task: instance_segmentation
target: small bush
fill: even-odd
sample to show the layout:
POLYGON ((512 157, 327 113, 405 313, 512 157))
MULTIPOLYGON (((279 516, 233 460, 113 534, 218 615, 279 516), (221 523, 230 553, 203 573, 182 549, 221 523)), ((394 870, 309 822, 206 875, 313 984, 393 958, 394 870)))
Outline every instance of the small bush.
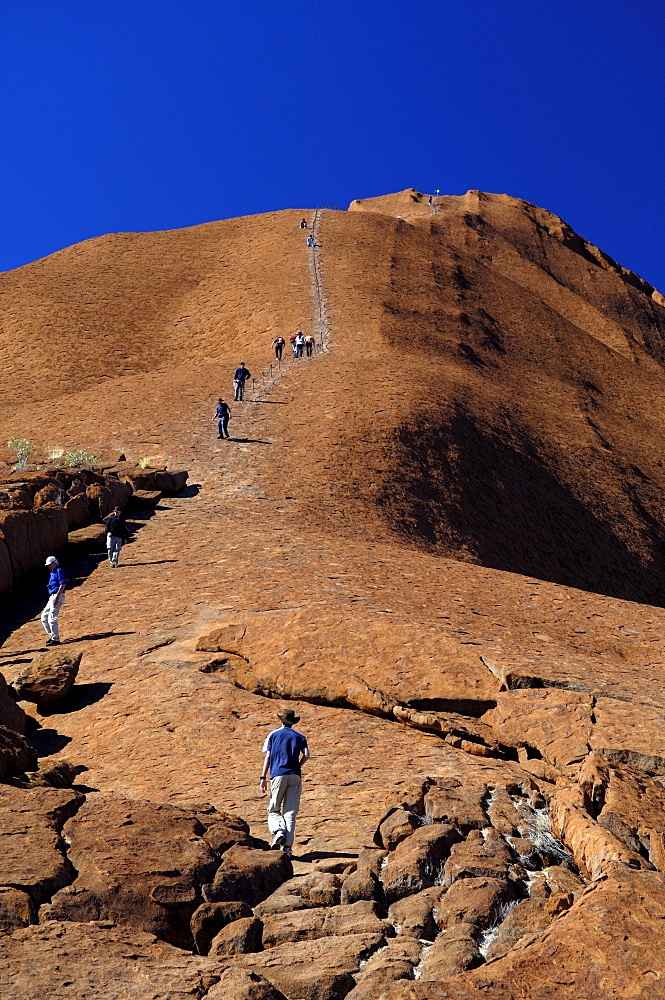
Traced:
POLYGON ((45 452, 46 458, 51 461, 61 459, 64 453, 64 448, 59 446, 51 446, 47 448, 46 447, 45 452))
POLYGON ((145 469, 150 467, 150 458, 148 457, 144 457, 140 458, 138 463, 141 468, 145 469))
POLYGON ((78 449, 80 450, 70 452, 64 455, 64 461, 66 465, 79 468, 90 467, 94 464, 96 460, 95 456, 91 454, 84 449, 78 449))
POLYGON ((7 443, 7 447, 14 452, 17 460, 17 469, 26 469, 28 465, 28 456, 35 451, 35 445, 24 438, 12 438, 7 443))

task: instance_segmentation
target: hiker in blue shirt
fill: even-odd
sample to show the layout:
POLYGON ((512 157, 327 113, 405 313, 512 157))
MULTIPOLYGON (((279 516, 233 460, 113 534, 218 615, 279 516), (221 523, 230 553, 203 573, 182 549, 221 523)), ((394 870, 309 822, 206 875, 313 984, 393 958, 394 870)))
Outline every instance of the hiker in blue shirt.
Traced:
POLYGON ((60 567, 57 559, 53 556, 49 556, 44 565, 51 570, 47 587, 49 598, 46 605, 41 614, 41 622, 49 638, 46 642, 47 646, 60 644, 58 621, 58 616, 65 599, 66 579, 64 572, 60 567))
POLYGON ((244 394, 245 382, 251 377, 251 373, 245 367, 244 363, 241 363, 234 373, 234 401, 242 401, 244 398, 244 394))
POLYGON ((302 787, 301 768, 310 755, 306 737, 291 727, 300 720, 290 708, 277 716, 282 723, 282 727, 271 732, 266 739, 263 748, 265 756, 260 782, 261 794, 266 793, 266 775, 270 775, 271 794, 268 809, 268 828, 273 837, 271 845, 272 849, 281 849, 288 856, 292 855, 296 817, 299 807, 302 787))

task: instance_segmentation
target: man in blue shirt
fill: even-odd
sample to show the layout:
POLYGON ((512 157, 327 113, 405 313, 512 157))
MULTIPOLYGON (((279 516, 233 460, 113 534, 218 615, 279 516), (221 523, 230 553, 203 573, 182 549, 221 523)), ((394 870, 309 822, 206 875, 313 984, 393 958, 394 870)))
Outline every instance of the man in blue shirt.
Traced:
POLYGON ((46 560, 45 565, 50 571, 49 580, 47 586, 49 598, 41 616, 42 624, 49 637, 45 645, 49 646, 60 644, 58 621, 58 616, 65 599, 66 579, 64 572, 60 567, 57 559, 53 556, 49 556, 46 560))
POLYGON ((268 809, 268 828, 273 837, 271 847, 282 850, 288 856, 292 855, 296 817, 299 808, 302 782, 301 767, 308 760, 310 755, 306 737, 291 727, 300 720, 290 708, 277 716, 282 721, 282 727, 271 732, 266 739, 263 748, 265 756, 260 783, 261 794, 266 793, 266 775, 270 775, 271 794, 268 809))

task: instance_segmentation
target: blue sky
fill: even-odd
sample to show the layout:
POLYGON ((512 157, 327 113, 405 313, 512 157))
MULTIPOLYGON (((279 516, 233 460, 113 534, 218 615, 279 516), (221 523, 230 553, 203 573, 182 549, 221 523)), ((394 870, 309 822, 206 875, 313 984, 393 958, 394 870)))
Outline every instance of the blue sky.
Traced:
POLYGON ((588 239, 665 291, 664 229, 665 7, 661 0, 511 0, 413 0, 409 4, 388 0, 290 0, 231 4, 223 0, 7 0, 0 6, 0 184, 0 270, 13 268, 70 244, 107 232, 177 228, 221 218, 331 202, 345 208, 350 200, 407 188, 456 194, 475 188, 523 197, 557 213, 588 239))

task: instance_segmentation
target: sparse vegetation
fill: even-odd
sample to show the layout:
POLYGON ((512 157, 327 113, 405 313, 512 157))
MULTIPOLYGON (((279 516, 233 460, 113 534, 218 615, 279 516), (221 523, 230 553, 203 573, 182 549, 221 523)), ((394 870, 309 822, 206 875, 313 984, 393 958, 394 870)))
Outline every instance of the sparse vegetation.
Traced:
POLYGON ((60 446, 50 446, 45 449, 45 455, 48 460, 56 460, 62 458, 64 452, 64 448, 60 446))
POLYGON ((150 467, 150 458, 148 457, 144 457, 140 458, 138 463, 140 467, 144 469, 150 467))
POLYGON ((86 467, 90 467, 94 464, 96 460, 95 456, 91 454, 84 449, 79 449, 68 453, 64 455, 65 464, 69 466, 81 468, 86 467))
POLYGON ((14 452, 17 460, 17 469, 25 469, 28 465, 28 458, 35 450, 35 445, 24 438, 12 438, 7 443, 7 447, 14 452))

